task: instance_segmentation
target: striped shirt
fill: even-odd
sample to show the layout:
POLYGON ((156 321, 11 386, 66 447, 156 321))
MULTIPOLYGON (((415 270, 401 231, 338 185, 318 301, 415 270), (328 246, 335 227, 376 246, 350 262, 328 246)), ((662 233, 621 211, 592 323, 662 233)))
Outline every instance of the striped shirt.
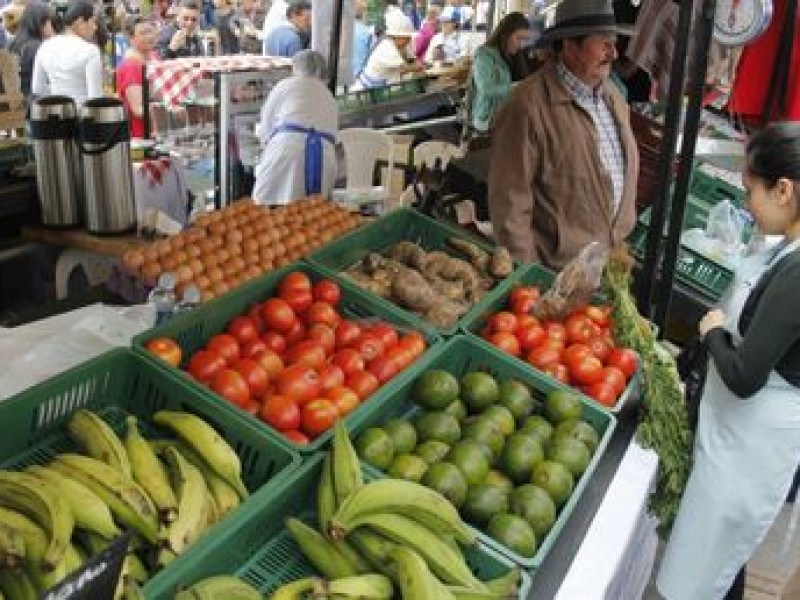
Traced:
POLYGON ((621 203, 624 185, 625 173, 625 160, 619 134, 613 115, 599 91, 590 87, 577 78, 560 60, 557 65, 557 70, 560 80, 578 105, 588 113, 594 123, 597 133, 597 142, 600 159, 611 179, 613 188, 614 214, 618 211, 621 203))

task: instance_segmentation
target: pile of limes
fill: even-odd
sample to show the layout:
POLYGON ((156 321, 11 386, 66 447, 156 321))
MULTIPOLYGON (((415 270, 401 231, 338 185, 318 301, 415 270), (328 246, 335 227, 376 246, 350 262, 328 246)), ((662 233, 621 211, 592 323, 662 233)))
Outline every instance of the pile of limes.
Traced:
POLYGON ((412 389, 413 400, 420 410, 408 418, 396 418, 362 432, 356 442, 356 449, 363 460, 393 477, 416 481, 440 492, 458 508, 465 519, 520 556, 531 558, 555 522, 559 510, 568 501, 576 482, 586 469, 599 442, 598 432, 583 418, 583 405, 577 394, 556 388, 540 400, 527 385, 515 379, 498 380, 487 372, 471 371, 458 378, 445 370, 429 370, 419 377, 412 389))

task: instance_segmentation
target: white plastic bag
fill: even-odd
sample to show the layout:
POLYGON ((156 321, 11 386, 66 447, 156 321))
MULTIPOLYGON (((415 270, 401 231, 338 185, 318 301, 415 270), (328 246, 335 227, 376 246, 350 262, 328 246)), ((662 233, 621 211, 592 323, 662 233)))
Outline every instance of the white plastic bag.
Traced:
POLYGON ((743 236, 746 224, 741 212, 731 201, 726 199, 716 204, 709 212, 705 233, 709 239, 714 240, 716 253, 725 258, 735 258, 739 256, 743 248, 743 236))

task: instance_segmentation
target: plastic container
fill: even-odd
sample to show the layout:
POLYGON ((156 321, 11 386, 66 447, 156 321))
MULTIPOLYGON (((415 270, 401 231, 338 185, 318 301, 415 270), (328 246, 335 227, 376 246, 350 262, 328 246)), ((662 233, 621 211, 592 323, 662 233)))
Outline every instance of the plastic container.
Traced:
MULTIPOLYGON (((196 351, 202 349, 210 337, 224 331, 229 321, 234 317, 246 313, 252 303, 261 302, 275 295, 280 281, 290 271, 303 271, 314 281, 327 277, 320 269, 302 262, 298 262, 259 278, 221 297, 206 303, 194 310, 177 316, 164 325, 147 331, 134 338, 133 343, 135 349, 172 372, 193 389, 209 394, 227 408, 246 418, 274 439, 279 439, 302 453, 314 452, 326 445, 332 434, 331 429, 317 437, 311 444, 299 445, 289 442, 269 426, 213 393, 182 371, 178 371, 155 358, 143 346, 150 339, 163 336, 172 338, 181 346, 185 364, 196 351)), ((420 327, 421 322, 369 295, 352 283, 339 281, 342 294, 338 307, 340 312, 348 318, 357 320, 378 318, 387 322, 402 331, 418 330, 425 336, 429 349, 441 340, 435 332, 420 327)), ((378 390, 345 419, 350 430, 364 418, 365 414, 380 408, 388 394, 406 378, 416 376, 421 361, 418 360, 378 390)))
MULTIPOLYGON (((463 228, 434 220, 411 209, 401 208, 326 245, 309 256, 308 260, 313 264, 321 267, 332 277, 340 281, 345 280, 339 273, 362 259, 369 252, 385 253, 392 246, 401 241, 414 241, 427 250, 447 250, 454 256, 461 256, 457 252, 447 247, 447 239, 454 236, 474 243, 484 251, 491 251, 494 247, 482 239, 472 235, 463 228)), ((483 308, 495 298, 506 293, 514 276, 513 272, 511 276, 501 281, 451 327, 438 329, 413 313, 403 309, 386 299, 376 297, 380 302, 416 321, 428 329, 449 337, 457 332, 461 323, 472 319, 483 312, 483 308)))
MULTIPOLYGON (((283 526, 287 517, 294 516, 313 523, 316 512, 316 488, 321 473, 322 453, 310 458, 296 474, 293 482, 287 482, 268 499, 248 522, 242 522, 213 539, 200 540, 190 562, 185 560, 179 569, 171 569, 168 576, 160 579, 157 588, 152 588, 147 597, 151 600, 171 600, 178 589, 210 576, 221 574, 235 574, 255 586, 267 597, 278 587, 285 583, 317 574, 283 526)), ((489 579, 502 576, 512 567, 512 562, 480 542, 478 546, 465 552, 467 560, 480 579, 489 579)), ((530 574, 522 572, 520 598, 526 598, 531 586, 530 574)))
POLYGON ((155 318, 154 323, 155 326, 161 325, 172 318, 176 304, 176 299, 175 288, 176 284, 175 277, 172 273, 167 272, 160 275, 156 286, 152 289, 147 298, 147 302, 153 306, 155 318))
MULTIPOLYGON (((509 288, 519 285, 536 285, 543 291, 549 288, 555 278, 555 273, 533 263, 515 274, 514 279, 509 288)), ((482 327, 487 316, 506 308, 507 304, 507 295, 496 298, 486 307, 484 312, 470 321, 464 323, 464 331, 483 345, 494 348, 492 345, 479 336, 479 331, 482 327)), ((611 412, 617 414, 627 406, 635 404, 640 399, 642 371, 638 370, 636 374, 630 379, 626 388, 620 396, 614 406, 610 408, 611 412)), ((523 368, 545 378, 552 379, 523 360, 504 353, 510 359, 517 363, 523 368)), ((588 402, 599 406, 594 400, 584 395, 576 388, 565 386, 570 390, 583 396, 588 402)))
MULTIPOLYGON (((208 393, 200 393, 178 377, 129 349, 120 349, 109 352, 16 395, 0 404, 0 420, 7 425, 0 441, 0 468, 13 469, 46 462, 58 452, 78 451, 65 429, 70 416, 82 407, 97 412, 119 432, 123 429, 125 417, 131 413, 139 417, 143 432, 149 437, 154 433, 164 436, 166 432, 156 431, 149 419, 159 409, 184 410, 196 414, 211 424, 233 447, 241 458, 244 482, 252 493, 249 499, 224 519, 209 529, 203 538, 215 539, 248 518, 273 496, 273 490, 300 466, 300 457, 288 447, 264 436, 262 431, 251 423, 219 405, 208 393)), ((192 562, 194 546, 151 579, 144 588, 145 596, 150 597, 150 590, 158 587, 160 579, 185 562, 192 562)))
MULTIPOLYGON (((524 369, 516 359, 471 336, 464 336, 451 339, 433 351, 429 357, 425 370, 438 369, 447 371, 458 377, 470 371, 486 371, 501 380, 513 378, 523 382, 541 398, 554 389, 570 389, 558 382, 532 369, 524 369)), ((538 568, 557 539, 578 502, 582 493, 604 452, 616 426, 616 418, 611 413, 581 395, 583 405, 583 419, 589 422, 599 434, 600 440, 588 466, 576 484, 572 494, 558 514, 557 519, 547 536, 541 542, 535 555, 530 558, 521 557, 476 528, 487 544, 513 559, 518 564, 525 568, 538 568)), ((387 403, 384 410, 373 414, 361 425, 361 430, 374 426, 379 426, 391 418, 407 416, 418 410, 412 399, 412 387, 414 382, 410 381, 397 391, 396 401, 387 403)))

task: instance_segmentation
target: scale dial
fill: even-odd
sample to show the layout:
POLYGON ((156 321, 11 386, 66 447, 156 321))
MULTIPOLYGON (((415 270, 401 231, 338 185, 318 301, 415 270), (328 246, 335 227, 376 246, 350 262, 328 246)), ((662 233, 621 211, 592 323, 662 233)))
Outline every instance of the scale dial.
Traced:
POLYGON ((718 0, 714 22, 714 38, 724 46, 735 47, 746 45, 761 36, 766 30, 771 20, 773 12, 773 0, 718 0))

